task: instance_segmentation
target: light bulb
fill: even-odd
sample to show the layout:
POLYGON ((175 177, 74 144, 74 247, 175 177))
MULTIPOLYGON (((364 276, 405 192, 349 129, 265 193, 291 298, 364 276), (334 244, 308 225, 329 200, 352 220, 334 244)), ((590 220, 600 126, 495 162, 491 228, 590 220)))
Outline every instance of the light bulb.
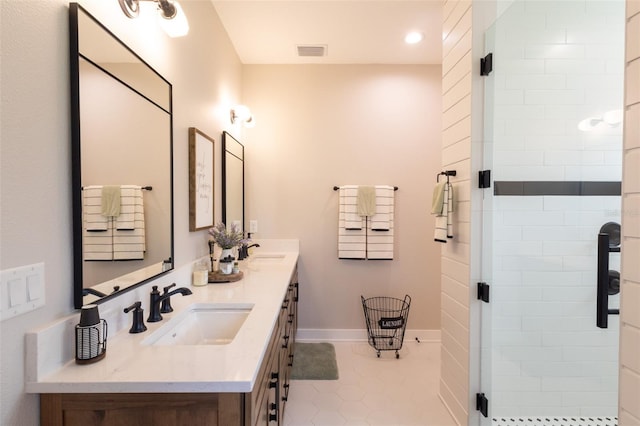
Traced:
POLYGON ((420 32, 416 31, 415 31, 408 33, 405 37, 405 42, 409 44, 414 44, 418 43, 423 40, 424 36, 424 34, 420 32))
POLYGON ((186 16, 183 11, 180 5, 177 1, 173 1, 173 5, 176 9, 176 13, 174 17, 170 19, 164 17, 162 10, 160 8, 158 15, 159 24, 163 30, 167 33, 167 35, 174 38, 177 37, 181 37, 187 35, 189 31, 189 25, 186 16))

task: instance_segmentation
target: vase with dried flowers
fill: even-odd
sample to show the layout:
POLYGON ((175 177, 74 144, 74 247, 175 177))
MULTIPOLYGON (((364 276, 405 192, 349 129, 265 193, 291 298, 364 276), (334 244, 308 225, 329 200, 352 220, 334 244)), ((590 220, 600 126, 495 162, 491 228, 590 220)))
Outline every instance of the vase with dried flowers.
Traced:
POLYGON ((209 229, 210 240, 222 248, 222 252, 220 256, 220 262, 233 262, 234 258, 231 250, 246 241, 244 238, 243 233, 236 224, 232 224, 229 228, 224 223, 220 222, 213 227, 209 229))

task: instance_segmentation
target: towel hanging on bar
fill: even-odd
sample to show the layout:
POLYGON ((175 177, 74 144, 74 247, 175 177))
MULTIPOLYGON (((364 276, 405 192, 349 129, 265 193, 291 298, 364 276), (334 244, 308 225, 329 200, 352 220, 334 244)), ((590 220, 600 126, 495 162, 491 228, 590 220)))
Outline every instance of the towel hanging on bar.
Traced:
POLYGON ((357 212, 357 201, 358 185, 345 185, 341 187, 334 186, 334 190, 340 190, 338 233, 338 259, 348 259, 393 260, 393 251, 394 237, 393 226, 394 204, 394 191, 399 188, 386 185, 378 185, 374 187, 375 193, 375 214, 371 216, 359 216, 357 212))
POLYGON ((437 184, 434 189, 432 209, 431 213, 436 215, 435 224, 434 241, 442 243, 446 243, 448 239, 453 238, 453 218, 454 202, 453 187, 448 181, 437 184))
POLYGON ((362 260, 366 259, 366 218, 358 216, 356 203, 357 189, 357 185, 347 185, 340 188, 339 201, 338 240, 338 257, 341 259, 358 259, 362 260))

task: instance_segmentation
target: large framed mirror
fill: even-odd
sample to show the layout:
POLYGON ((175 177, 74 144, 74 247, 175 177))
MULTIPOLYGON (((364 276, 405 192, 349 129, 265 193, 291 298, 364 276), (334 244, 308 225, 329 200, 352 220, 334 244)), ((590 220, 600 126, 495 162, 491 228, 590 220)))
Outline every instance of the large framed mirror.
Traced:
POLYGON ((226 226, 230 226, 235 223, 244 233, 245 230, 245 221, 244 216, 245 212, 244 199, 244 146, 236 139, 232 135, 225 131, 222 136, 222 149, 223 153, 222 160, 222 219, 226 226))
POLYGON ((77 3, 70 3, 70 49, 73 225, 74 260, 74 306, 78 308, 89 303, 100 303, 173 269, 174 250, 173 235, 172 85, 77 3))

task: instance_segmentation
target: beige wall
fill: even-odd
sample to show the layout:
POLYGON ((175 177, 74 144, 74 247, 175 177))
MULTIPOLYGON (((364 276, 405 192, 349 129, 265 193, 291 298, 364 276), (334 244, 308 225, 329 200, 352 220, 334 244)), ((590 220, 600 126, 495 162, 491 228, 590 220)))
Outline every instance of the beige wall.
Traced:
MULTIPOLYGON (((71 191, 68 43, 68 0, 2 0, 0 4, 2 45, 0 171, 0 270, 40 262, 45 262, 46 306, 36 311, 3 321, 0 325, 0 424, 9 426, 38 425, 38 396, 24 394, 24 333, 72 312, 71 191)), ((216 139, 216 161, 219 167, 220 134, 229 124, 229 107, 241 100, 241 64, 210 2, 206 1, 183 2, 183 7, 189 18, 191 30, 187 38, 169 39, 159 30, 155 18, 145 22, 129 20, 122 13, 116 1, 86 0, 79 2, 127 43, 173 84, 174 128, 175 236, 177 267, 185 265, 206 252, 206 232, 188 233, 188 127, 195 126, 216 139)), ((115 299, 125 307, 131 293, 115 299)), ((216 218, 220 218, 219 198, 216 204, 216 218)), ((216 175, 216 189, 220 191, 220 176, 216 175)))
POLYGON ((637 305, 640 300, 640 269, 638 261, 640 254, 640 44, 640 0, 627 0, 626 69, 626 90, 625 97, 626 113, 625 117, 623 181, 622 258, 621 321, 620 334, 619 419, 620 426, 634 426, 640 424, 640 338, 640 312, 637 305))
POLYGON ((439 66, 328 65, 319 66, 307 65, 295 66, 258 65, 244 67, 243 98, 257 118, 257 126, 245 132, 248 207, 247 218, 259 220, 258 238, 285 237, 300 238, 301 249, 300 278, 301 284, 300 329, 361 329, 365 327, 360 296, 403 296, 408 293, 413 299, 407 328, 437 330, 439 326, 439 246, 433 242, 433 219, 429 214, 432 188, 440 166, 441 72, 439 66), (391 261, 337 260, 338 193, 332 187, 344 184, 388 184, 397 186, 395 224, 395 259, 391 261))
POLYGON ((459 237, 443 246, 441 259, 442 265, 442 333, 440 394, 459 424, 467 425, 469 416, 470 368, 471 357, 470 348, 470 336, 471 218, 471 158, 472 62, 472 7, 470 1, 447 0, 444 6, 442 86, 443 108, 443 122, 442 159, 443 169, 455 169, 458 175, 453 180, 456 199, 454 228, 459 237))

